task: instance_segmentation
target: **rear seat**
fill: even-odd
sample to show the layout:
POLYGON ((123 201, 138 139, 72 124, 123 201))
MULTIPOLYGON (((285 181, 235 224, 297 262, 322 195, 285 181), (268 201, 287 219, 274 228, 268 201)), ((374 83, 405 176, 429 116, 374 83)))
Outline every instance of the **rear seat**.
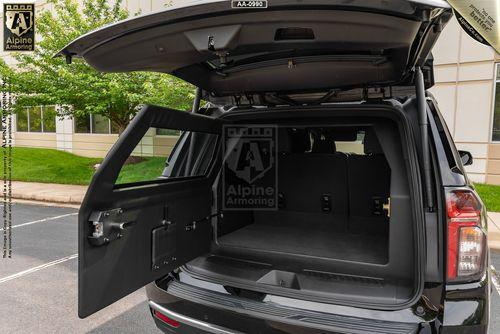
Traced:
POLYGON ((335 142, 326 138, 316 140, 310 153, 310 140, 308 131, 302 130, 295 130, 290 133, 291 153, 281 155, 278 167, 278 185, 279 193, 283 195, 281 206, 282 210, 288 211, 342 215, 347 215, 348 209, 347 162, 345 154, 335 152, 335 142))
POLYGON ((348 160, 349 199, 350 223, 349 229, 354 232, 360 232, 375 231, 379 230, 383 233, 387 224, 381 225, 376 223, 376 221, 383 223, 387 221, 387 217, 382 211, 380 206, 377 202, 386 200, 390 195, 390 183, 391 171, 375 133, 373 130, 367 130, 365 134, 364 143, 364 151, 365 155, 350 154, 348 160), (356 217, 361 218, 365 219, 356 219, 356 217), (367 220, 368 217, 373 218, 367 220))
POLYGON ((374 131, 366 131, 364 142, 364 155, 336 152, 335 143, 332 138, 316 138, 312 150, 308 131, 297 129, 280 129, 278 141, 278 177, 279 211, 254 212, 255 223, 290 225, 311 224, 311 228, 318 224, 334 224, 341 230, 348 230, 355 233, 378 232, 385 233, 388 227, 387 218, 375 205, 376 201, 385 201, 390 195, 390 169, 374 131))

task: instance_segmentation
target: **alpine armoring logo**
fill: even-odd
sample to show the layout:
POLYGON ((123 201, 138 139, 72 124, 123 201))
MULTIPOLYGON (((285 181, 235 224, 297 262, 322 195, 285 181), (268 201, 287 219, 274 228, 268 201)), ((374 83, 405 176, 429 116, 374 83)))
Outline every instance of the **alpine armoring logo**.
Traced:
POLYGON ((35 30, 34 26, 35 14, 35 4, 4 4, 4 51, 34 51, 34 46, 35 30))
POLYGON ((277 210, 277 126, 259 125, 231 125, 224 126, 223 135, 224 142, 223 195, 223 210, 277 210))

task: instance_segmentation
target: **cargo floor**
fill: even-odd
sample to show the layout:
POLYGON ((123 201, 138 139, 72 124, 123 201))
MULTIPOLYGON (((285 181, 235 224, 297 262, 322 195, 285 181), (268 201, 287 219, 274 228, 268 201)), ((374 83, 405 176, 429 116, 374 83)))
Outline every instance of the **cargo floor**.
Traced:
POLYGON ((273 252, 304 255, 309 256, 335 259, 378 264, 385 264, 387 260, 388 242, 387 237, 362 234, 355 234, 344 232, 339 232, 337 228, 324 226, 320 228, 308 229, 301 227, 258 224, 251 224, 219 238, 219 244, 225 246, 269 251, 273 252))

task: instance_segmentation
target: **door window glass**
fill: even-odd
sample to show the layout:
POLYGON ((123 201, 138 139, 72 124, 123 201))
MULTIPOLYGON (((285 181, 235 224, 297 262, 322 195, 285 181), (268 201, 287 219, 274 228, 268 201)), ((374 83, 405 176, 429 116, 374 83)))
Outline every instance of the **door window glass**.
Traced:
POLYGON ((171 178, 205 175, 207 171, 213 156, 217 139, 217 135, 202 133, 181 132, 174 130, 154 128, 150 128, 136 146, 132 153, 121 168, 116 184, 123 184, 171 178))
POLYGON ((168 135, 179 136, 180 132, 179 130, 166 129, 156 128, 156 134, 159 135, 168 135))
POLYGON ((335 141, 336 147, 337 152, 352 153, 360 155, 364 155, 365 153, 364 141, 365 133, 364 131, 356 131, 356 137, 351 139, 356 139, 354 140, 339 140, 335 141))

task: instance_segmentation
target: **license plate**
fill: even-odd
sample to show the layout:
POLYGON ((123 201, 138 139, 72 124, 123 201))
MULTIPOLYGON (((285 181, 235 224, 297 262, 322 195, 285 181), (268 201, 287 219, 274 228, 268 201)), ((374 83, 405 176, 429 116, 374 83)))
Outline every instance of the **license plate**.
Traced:
POLYGON ((249 1, 231 0, 231 7, 234 8, 267 8, 268 6, 268 2, 267 0, 249 1))

